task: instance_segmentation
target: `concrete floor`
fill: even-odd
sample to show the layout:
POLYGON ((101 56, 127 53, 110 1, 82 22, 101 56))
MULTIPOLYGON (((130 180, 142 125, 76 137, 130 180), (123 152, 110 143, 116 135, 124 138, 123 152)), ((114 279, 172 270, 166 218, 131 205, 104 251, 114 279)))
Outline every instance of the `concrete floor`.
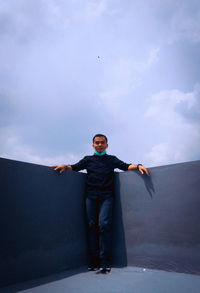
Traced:
POLYGON ((196 275, 162 271, 160 270, 153 270, 135 267, 126 267, 124 268, 112 268, 111 272, 105 275, 101 274, 96 274, 96 272, 87 272, 85 268, 68 271, 46 278, 31 281, 2 289, 0 292, 5 293, 65 293, 103 293, 101 292, 110 293, 180 293, 200 293, 200 276, 196 275))

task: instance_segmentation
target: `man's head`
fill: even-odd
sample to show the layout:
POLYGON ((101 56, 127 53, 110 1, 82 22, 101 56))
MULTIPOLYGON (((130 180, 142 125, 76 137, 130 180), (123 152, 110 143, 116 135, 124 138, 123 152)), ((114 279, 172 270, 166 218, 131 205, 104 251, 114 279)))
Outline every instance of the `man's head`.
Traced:
POLYGON ((100 153, 107 149, 108 146, 107 141, 107 137, 105 135, 101 134, 96 134, 93 138, 93 146, 96 151, 100 153))

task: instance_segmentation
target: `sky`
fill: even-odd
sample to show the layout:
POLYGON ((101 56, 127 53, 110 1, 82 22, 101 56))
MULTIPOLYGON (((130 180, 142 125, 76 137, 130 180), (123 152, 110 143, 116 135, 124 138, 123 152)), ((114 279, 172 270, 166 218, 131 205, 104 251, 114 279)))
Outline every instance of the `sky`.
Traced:
POLYGON ((108 154, 115 155, 125 162, 134 164, 141 163, 147 167, 151 167, 200 160, 200 2, 196 0, 128 0, 124 1, 114 0, 0 0, 0 157, 49 166, 57 164, 73 164, 85 156, 93 154, 92 139, 96 133, 104 133, 108 138, 108 154))

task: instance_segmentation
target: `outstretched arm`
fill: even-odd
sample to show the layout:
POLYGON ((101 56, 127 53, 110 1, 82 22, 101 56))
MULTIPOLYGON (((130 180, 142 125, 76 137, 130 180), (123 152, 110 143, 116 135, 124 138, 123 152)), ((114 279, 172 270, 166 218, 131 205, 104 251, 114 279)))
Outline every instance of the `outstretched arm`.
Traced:
POLYGON ((56 170, 60 170, 60 173, 64 172, 66 170, 80 171, 81 170, 86 169, 87 165, 87 156, 85 157, 75 164, 69 165, 64 165, 52 166, 52 167, 56 172, 56 170))
POLYGON ((131 165, 133 164, 129 165, 128 170, 140 170, 138 171, 142 174, 146 173, 147 176, 150 176, 148 169, 144 167, 144 166, 140 164, 136 165, 131 165))
POLYGON ((72 169, 71 165, 58 165, 56 166, 51 166, 55 171, 58 170, 60 170, 60 173, 64 172, 66 170, 72 170, 72 169))

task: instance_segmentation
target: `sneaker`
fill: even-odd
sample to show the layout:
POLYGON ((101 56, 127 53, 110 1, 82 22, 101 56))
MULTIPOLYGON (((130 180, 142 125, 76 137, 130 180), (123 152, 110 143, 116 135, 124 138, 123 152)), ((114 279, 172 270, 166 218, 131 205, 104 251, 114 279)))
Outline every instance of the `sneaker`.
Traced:
POLYGON ((88 271, 95 271, 99 270, 99 258, 97 257, 92 257, 89 264, 88 269, 88 271))
POLYGON ((99 273, 105 274, 110 272, 111 271, 111 267, 109 261, 102 260, 101 263, 99 271, 99 273))
POLYGON ((95 271, 99 270, 99 267, 97 266, 90 266, 89 264, 88 269, 88 271, 95 271))
POLYGON ((100 267, 99 272, 100 273, 105 274, 110 272, 111 270, 111 268, 109 267, 100 267))

